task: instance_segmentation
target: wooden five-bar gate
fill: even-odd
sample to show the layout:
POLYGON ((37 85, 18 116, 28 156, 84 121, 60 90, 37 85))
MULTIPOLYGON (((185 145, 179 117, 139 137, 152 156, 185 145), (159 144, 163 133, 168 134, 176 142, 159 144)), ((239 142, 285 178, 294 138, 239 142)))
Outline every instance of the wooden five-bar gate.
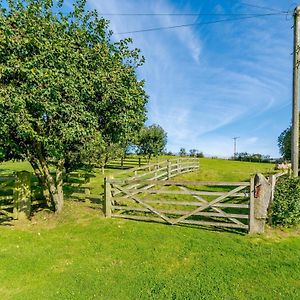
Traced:
POLYGON ((264 230, 264 225, 267 217, 268 209, 271 203, 276 176, 271 176, 268 179, 259 173, 248 182, 221 182, 199 181, 196 182, 171 180, 171 176, 185 172, 195 170, 196 168, 183 169, 182 165, 177 161, 172 161, 167 164, 170 170, 176 170, 176 172, 163 172, 166 176, 162 178, 157 178, 157 175, 150 178, 131 177, 126 179, 122 178, 117 179, 109 178, 105 178, 105 185, 104 210, 106 217, 122 218, 146 221, 161 222, 173 225, 197 225, 244 229, 251 233, 262 233, 264 230))
POLYGON ((135 180, 129 181, 117 179, 106 179, 106 199, 105 211, 107 217, 114 217, 148 221, 165 222, 172 225, 179 224, 202 225, 218 226, 236 228, 249 229, 250 183, 246 182, 188 182, 180 181, 180 182, 168 180, 164 181, 152 180, 135 180))

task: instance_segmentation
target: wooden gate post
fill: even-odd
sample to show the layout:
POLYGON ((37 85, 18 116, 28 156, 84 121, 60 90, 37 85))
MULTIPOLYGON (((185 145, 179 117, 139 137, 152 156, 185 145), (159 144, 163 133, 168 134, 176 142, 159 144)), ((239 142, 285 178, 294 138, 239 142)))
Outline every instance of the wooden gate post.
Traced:
POLYGON ((31 176, 29 172, 25 171, 20 172, 16 173, 16 178, 15 185, 13 193, 13 198, 14 204, 13 215, 14 219, 26 219, 30 218, 31 210, 31 189, 30 180, 31 176))
POLYGON ((272 195, 272 187, 269 181, 261 174, 256 174, 254 178, 251 178, 250 191, 250 205, 249 228, 249 233, 263 233, 267 217, 269 204, 270 204, 272 195))
POLYGON ((111 205, 112 207, 111 200, 112 200, 111 193, 111 184, 109 181, 110 177, 105 177, 104 180, 104 201, 103 205, 105 217, 107 218, 111 218, 111 205))

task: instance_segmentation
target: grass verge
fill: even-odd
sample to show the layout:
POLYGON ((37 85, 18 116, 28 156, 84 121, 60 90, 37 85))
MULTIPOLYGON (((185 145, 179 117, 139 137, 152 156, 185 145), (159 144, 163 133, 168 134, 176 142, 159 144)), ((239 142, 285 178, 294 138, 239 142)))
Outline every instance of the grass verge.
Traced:
MULTIPOLYGON (((188 227, 172 226, 115 219, 104 219, 100 210, 91 208, 89 204, 85 203, 66 201, 65 208, 61 215, 57 216, 44 211, 34 216, 31 222, 16 222, 9 226, 0 226, 0 290, 2 299, 229 299, 300 299, 300 238, 296 230, 268 230, 264 236, 252 236, 188 227)), ((222 161, 218 160, 200 159, 200 171, 182 176, 184 180, 248 180, 251 175, 258 171, 265 173, 271 171, 272 165, 222 161)), ((90 183, 100 190, 99 183, 102 176, 99 172, 90 183)), ((26 167, 26 165, 1 166, 5 169, 26 167)))
POLYGON ((101 213, 86 206, 86 204, 67 202, 65 210, 61 216, 43 214, 35 217, 30 223, 18 223, 13 227, 0 227, 0 269, 1 295, 2 299, 300 299, 300 238, 270 233, 265 236, 248 236, 193 228, 101 218, 101 213))

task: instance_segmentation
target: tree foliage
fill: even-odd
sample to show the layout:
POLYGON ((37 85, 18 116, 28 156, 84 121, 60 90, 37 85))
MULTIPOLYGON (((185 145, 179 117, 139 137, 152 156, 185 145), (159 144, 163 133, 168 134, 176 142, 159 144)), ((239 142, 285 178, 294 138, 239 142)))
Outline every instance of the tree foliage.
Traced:
POLYGON ((107 20, 99 17, 96 11, 85 11, 86 0, 78 0, 70 13, 64 14, 62 8, 64 1, 60 0, 56 6, 52 0, 9 0, 7 9, 3 0, 0 5, 0 154, 2 160, 17 159, 29 160, 42 184, 47 187, 56 210, 61 211, 63 202, 62 185, 62 173, 65 166, 71 168, 88 160, 96 149, 127 142, 141 128, 145 120, 145 106, 147 99, 143 86, 143 81, 138 81, 135 71, 144 61, 138 49, 130 49, 131 39, 125 39, 118 42, 112 42, 107 20), (50 174, 50 164, 56 169, 56 175, 50 174))
POLYGON ((142 128, 139 135, 137 143, 138 151, 139 154, 147 156, 150 161, 151 156, 157 156, 161 154, 164 150, 167 142, 167 134, 161 126, 155 124, 151 125, 152 126, 142 128))
POLYGON ((181 149, 180 147, 179 154, 181 156, 186 156, 187 154, 186 149, 182 147, 181 149))
POLYGON ((290 160, 291 158, 291 130, 292 132, 291 126, 290 126, 282 132, 278 138, 278 145, 281 156, 282 154, 283 159, 290 160))
MULTIPOLYGON (((291 160, 291 152, 292 130, 292 126, 290 126, 287 128, 279 135, 278 140, 278 145, 280 153, 281 154, 283 159, 287 160, 291 160)), ((300 129, 300 125, 299 123, 299 127, 300 129)), ((300 138, 299 141, 300 143, 300 138)), ((299 114, 300 116, 300 113, 299 114)))

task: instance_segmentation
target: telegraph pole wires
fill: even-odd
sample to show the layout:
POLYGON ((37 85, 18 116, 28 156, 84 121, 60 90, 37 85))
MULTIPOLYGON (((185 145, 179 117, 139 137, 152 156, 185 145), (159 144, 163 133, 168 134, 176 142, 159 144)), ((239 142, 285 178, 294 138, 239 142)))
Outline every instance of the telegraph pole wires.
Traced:
POLYGON ((294 177, 298 177, 299 165, 299 62, 300 64, 299 57, 299 53, 300 49, 299 42, 299 26, 300 6, 297 6, 294 11, 294 41, 293 64, 293 99, 292 122, 292 146, 291 144, 292 151, 292 155, 291 159, 292 165, 292 170, 294 177))

